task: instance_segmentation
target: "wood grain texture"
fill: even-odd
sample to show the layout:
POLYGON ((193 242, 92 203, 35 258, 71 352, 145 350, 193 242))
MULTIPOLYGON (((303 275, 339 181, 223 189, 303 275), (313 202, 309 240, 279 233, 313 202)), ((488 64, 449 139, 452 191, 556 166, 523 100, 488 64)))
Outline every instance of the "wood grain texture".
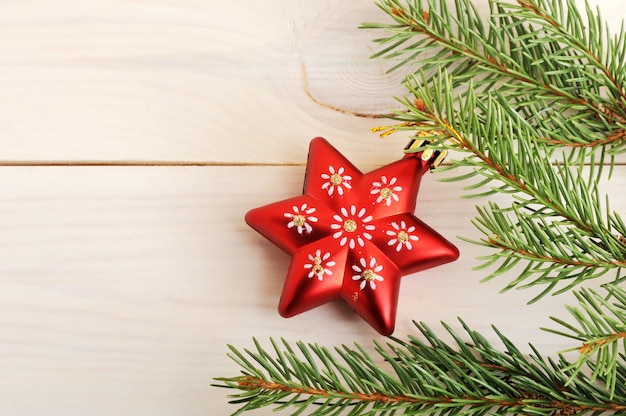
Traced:
POLYGON ((294 5, 287 1, 233 3, 215 2, 29 2, 0 4, 0 115, 0 136, 3 142, 2 160, 180 160, 222 162, 302 162, 308 140, 316 134, 339 137, 376 151, 390 151, 368 132, 374 123, 324 107, 313 100, 351 111, 376 113, 391 107, 393 94, 402 92, 398 84, 399 73, 392 78, 385 75, 381 64, 369 60, 374 34, 356 29, 363 20, 380 16, 375 6, 359 2, 336 6, 329 0, 294 5), (309 75, 305 83, 303 70, 309 75))
MULTIPOLYGON (((382 141, 368 131, 382 120, 355 116, 380 113, 394 107, 393 95, 404 93, 398 85, 401 75, 384 73, 390 63, 370 60, 375 33, 356 29, 360 23, 384 18, 372 2, 294 1, 105 0, 0 1, 0 371, 0 414, 19 416, 127 415, 164 416, 226 415, 232 413, 225 391, 209 387, 213 377, 236 374, 238 368, 226 358, 226 343, 249 347, 253 335, 265 340, 269 335, 333 345, 357 341, 366 345, 378 335, 339 301, 287 320, 275 312, 289 258, 245 225, 242 217, 248 209, 300 193, 308 143, 313 136, 324 136, 365 171, 397 159, 405 142, 401 135, 382 141)), ((551 315, 564 316, 563 304, 571 303, 571 295, 554 296, 531 306, 525 305, 537 290, 498 293, 506 279, 480 284, 483 273, 471 271, 483 249, 456 240, 455 236, 479 237, 470 224, 476 201, 460 199, 461 184, 440 184, 432 174, 424 179, 416 214, 462 248, 457 262, 403 279, 396 334, 414 333, 410 320, 421 320, 436 328, 442 319, 458 329, 457 315, 488 335, 493 323, 522 347, 529 340, 548 355, 572 344, 538 330, 551 315)), ((621 165, 607 188, 614 209, 623 211, 626 202, 620 191, 626 173, 621 165)), ((597 2, 614 29, 626 13, 620 2, 597 2)), ((485 11, 486 0, 476 2, 485 11)), ((273 414, 267 409, 255 415, 273 414)))

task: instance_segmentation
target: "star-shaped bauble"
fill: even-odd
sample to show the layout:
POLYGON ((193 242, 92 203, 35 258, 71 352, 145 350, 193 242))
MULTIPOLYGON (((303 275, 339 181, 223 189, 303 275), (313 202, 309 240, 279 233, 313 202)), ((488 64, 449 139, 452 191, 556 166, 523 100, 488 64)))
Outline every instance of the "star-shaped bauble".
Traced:
POLYGON ((423 173, 430 169, 430 161, 420 153, 407 153, 402 159, 365 174, 361 172, 323 138, 316 138, 311 141, 303 195, 251 210, 246 216, 247 223, 279 247, 292 256, 279 305, 279 313, 285 317, 293 316, 340 297, 381 334, 390 335, 394 329, 401 276, 456 260, 459 254, 457 248, 413 215, 419 186, 423 173))

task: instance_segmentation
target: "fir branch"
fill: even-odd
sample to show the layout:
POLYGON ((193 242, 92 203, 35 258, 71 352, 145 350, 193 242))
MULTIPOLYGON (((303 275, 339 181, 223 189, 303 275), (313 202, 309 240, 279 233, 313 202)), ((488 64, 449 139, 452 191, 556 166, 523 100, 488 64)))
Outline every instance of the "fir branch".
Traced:
POLYGON ((585 3, 586 7, 587 22, 585 23, 573 0, 566 0, 567 7, 563 9, 563 2, 543 0, 518 0, 519 10, 512 5, 511 9, 530 21, 538 21, 566 47, 579 52, 584 59, 584 63, 594 68, 593 76, 599 75, 605 78, 602 84, 609 86, 609 94, 608 101, 612 108, 608 108, 604 111, 616 111, 623 112, 626 102, 626 94, 623 74, 624 62, 617 63, 614 59, 608 64, 603 63, 607 57, 626 56, 626 45, 621 37, 616 37, 614 42, 608 29, 601 18, 599 8, 594 12, 590 7, 588 2, 585 3))
POLYGON ((533 127, 497 95, 477 97, 470 83, 466 94, 453 99, 449 93, 452 81, 449 76, 442 75, 428 82, 421 82, 412 76, 407 84, 414 97, 401 99, 409 111, 396 114, 396 119, 402 122, 397 129, 435 132, 430 148, 461 151, 468 156, 458 160, 453 160, 451 170, 463 166, 472 170, 448 180, 468 180, 478 177, 483 179, 465 188, 474 192, 470 197, 487 196, 502 192, 513 196, 513 204, 508 208, 503 208, 494 203, 478 209, 479 216, 473 222, 486 237, 477 243, 497 249, 497 252, 483 258, 486 266, 500 264, 487 279, 504 274, 523 261, 527 264, 504 290, 541 284, 547 287, 533 301, 551 292, 561 293, 584 281, 602 276, 610 271, 617 271, 626 266, 626 246, 620 236, 625 231, 622 219, 607 206, 602 208, 596 178, 599 173, 591 169, 588 175, 584 175, 582 166, 572 168, 566 157, 561 164, 553 164, 549 157, 550 153, 533 127), (557 284, 568 281, 567 285, 557 289, 557 284))
POLYGON ((593 357, 595 363, 593 367, 592 380, 601 376, 606 382, 607 389, 612 393, 618 381, 618 368, 626 366, 626 290, 615 285, 608 285, 604 287, 610 296, 606 298, 592 290, 583 290, 574 292, 579 303, 578 307, 567 306, 567 309, 575 321, 574 325, 552 316, 551 319, 562 326, 566 331, 547 329, 547 331, 568 337, 583 342, 580 346, 562 352, 577 351, 580 355, 578 360, 569 367, 576 375, 593 357))
POLYGON ((272 352, 268 352, 255 340, 256 351, 241 351, 231 346, 231 357, 242 369, 242 375, 217 379, 219 386, 241 391, 231 396, 232 402, 243 406, 236 413, 274 405, 278 411, 292 409, 294 415, 307 411, 312 415, 355 415, 426 414, 455 415, 515 414, 557 415, 616 414, 626 411, 626 373, 618 371, 616 377, 621 384, 616 384, 612 397, 601 388, 602 375, 594 382, 580 372, 572 372, 570 363, 561 356, 557 362, 544 358, 531 346, 534 355, 527 357, 508 339, 494 328, 505 349, 501 351, 490 345, 482 335, 462 323, 470 342, 466 342, 448 326, 444 327, 453 340, 452 344, 446 343, 425 325, 415 323, 425 341, 411 335, 407 342, 393 337, 387 345, 375 344, 375 352, 390 368, 385 371, 359 344, 352 348, 345 346, 333 350, 314 344, 297 343, 295 348, 285 341, 280 344, 272 340, 272 352))
POLYGON ((532 126, 541 131, 546 144, 573 147, 578 161, 582 161, 590 149, 606 146, 612 155, 622 151, 626 145, 626 100, 624 94, 624 75, 626 52, 626 35, 623 31, 611 39, 599 16, 587 6, 588 25, 577 11, 573 0, 567 0, 565 9, 561 1, 525 0, 518 5, 495 0, 490 1, 491 14, 485 23, 470 0, 456 0, 452 9, 446 0, 383 0, 377 5, 394 20, 395 24, 366 23, 362 27, 384 29, 390 36, 376 40, 384 47, 373 57, 382 56, 401 59, 392 70, 411 64, 430 75, 442 69, 449 72, 453 80, 452 87, 457 88, 472 80, 475 94, 481 96, 497 90, 532 126))

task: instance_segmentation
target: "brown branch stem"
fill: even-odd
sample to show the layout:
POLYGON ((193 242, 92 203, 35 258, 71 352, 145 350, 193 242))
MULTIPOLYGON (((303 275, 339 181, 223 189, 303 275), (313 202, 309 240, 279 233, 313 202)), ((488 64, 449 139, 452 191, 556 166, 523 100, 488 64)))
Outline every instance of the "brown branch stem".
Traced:
POLYGON ((517 248, 512 248, 493 238, 489 237, 487 242, 495 248, 503 250, 515 252, 516 254, 538 260, 557 264, 588 268, 607 267, 626 267, 626 261, 600 262, 586 262, 575 260, 570 258, 566 260, 549 256, 541 255, 517 248))
POLYGON ((575 148, 590 148, 598 146, 603 146, 615 143, 621 141, 626 140, 626 130, 622 129, 610 135, 603 140, 592 141, 592 142, 579 143, 565 142, 567 141, 551 138, 542 138, 541 140, 550 145, 561 146, 575 148))
POLYGON ((303 395, 314 396, 324 399, 336 397, 360 402, 429 405, 448 404, 458 402, 459 406, 470 405, 474 403, 484 406, 489 405, 499 408, 517 408, 528 405, 550 409, 556 409, 557 414, 572 414, 568 412, 597 411, 617 411, 626 410, 626 406, 613 403, 609 403, 605 405, 590 405, 569 403, 564 401, 540 396, 535 393, 525 392, 520 392, 522 397, 514 397, 507 399, 500 399, 489 397, 474 397, 466 396, 457 398, 444 396, 436 397, 424 397, 401 395, 388 395, 378 392, 369 393, 357 392, 332 391, 301 386, 290 385, 273 381, 267 381, 253 376, 247 376, 239 378, 238 385, 240 389, 250 391, 254 390, 286 392, 295 395, 303 395))
POLYGON ((579 353, 584 355, 588 355, 592 353, 596 349, 601 347, 606 344, 614 342, 620 339, 626 339, 626 332, 620 332, 618 333, 612 334, 602 339, 593 342, 587 343, 583 343, 583 345, 578 348, 579 353))

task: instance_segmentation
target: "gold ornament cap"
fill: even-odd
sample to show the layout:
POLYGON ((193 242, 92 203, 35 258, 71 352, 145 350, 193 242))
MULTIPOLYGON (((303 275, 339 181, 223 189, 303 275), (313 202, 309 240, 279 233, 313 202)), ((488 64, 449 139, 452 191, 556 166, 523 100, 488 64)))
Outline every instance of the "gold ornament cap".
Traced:
MULTIPOLYGON (((417 151, 420 153, 420 158, 428 164, 431 170, 440 166, 447 156, 448 152, 446 149, 437 149, 428 148, 417 151)), ((430 142, 429 138, 436 137, 440 132, 428 130, 429 131, 421 131, 417 132, 413 139, 409 142, 405 148, 405 152, 412 153, 418 149, 429 144, 430 142)))

